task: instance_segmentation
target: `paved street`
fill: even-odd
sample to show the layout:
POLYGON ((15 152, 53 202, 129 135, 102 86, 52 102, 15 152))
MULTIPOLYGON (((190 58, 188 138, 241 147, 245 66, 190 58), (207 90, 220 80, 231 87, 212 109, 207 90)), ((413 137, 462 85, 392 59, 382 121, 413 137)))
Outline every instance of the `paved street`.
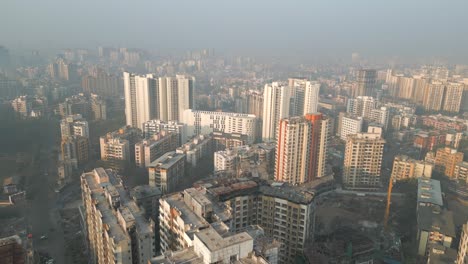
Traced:
POLYGON ((26 216, 28 223, 29 231, 33 236, 33 241, 34 247, 37 251, 47 253, 55 259, 56 263, 65 263, 65 243, 62 229, 60 223, 60 218, 57 206, 58 195, 54 191, 56 172, 55 162, 56 158, 51 153, 51 148, 43 148, 40 153, 39 158, 34 165, 36 169, 33 174, 28 180, 28 191, 32 196, 32 200, 28 202, 26 216), (39 239, 45 235, 48 239, 39 239))

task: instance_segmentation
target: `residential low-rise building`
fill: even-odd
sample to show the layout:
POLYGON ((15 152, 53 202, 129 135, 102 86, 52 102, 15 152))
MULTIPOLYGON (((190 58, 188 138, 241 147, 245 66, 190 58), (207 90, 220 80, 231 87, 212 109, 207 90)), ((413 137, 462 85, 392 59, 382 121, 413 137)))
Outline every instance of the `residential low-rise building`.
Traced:
POLYGON ((232 133, 225 133, 217 131, 216 131, 212 133, 213 141, 214 139, 215 149, 216 151, 235 148, 236 147, 249 144, 248 143, 248 136, 244 134, 232 133))
POLYGON ((468 263, 468 222, 464 224, 463 224, 461 233, 460 237, 460 241, 458 250, 457 261, 456 259, 456 264, 464 264, 468 263))
POLYGON ((156 256, 155 244, 154 222, 150 219, 145 218, 144 212, 129 195, 120 178, 114 171, 101 168, 97 168, 92 171, 87 173, 83 173, 81 177, 81 185, 83 204, 85 212, 85 222, 87 233, 87 241, 89 245, 89 256, 92 263, 106 264, 111 263, 132 264, 136 263, 143 264, 147 263, 152 258, 156 256))
MULTIPOLYGON (((187 189, 182 192, 163 197, 160 202, 160 220, 161 248, 162 252, 182 250, 193 246, 198 242, 196 236, 205 230, 212 228, 228 234, 241 232, 252 225, 258 225, 264 230, 264 234, 281 243, 278 252, 278 263, 292 263, 297 256, 302 255, 306 241, 313 238, 315 206, 313 190, 307 190, 281 183, 270 184, 257 178, 247 178, 218 177, 196 183, 194 188, 187 189)), ((214 241, 223 242, 218 237, 214 241)))
POLYGON ((153 134, 151 138, 143 140, 135 144, 135 162, 136 166, 141 167, 146 167, 155 160, 160 157, 167 152, 176 150, 177 147, 179 147, 179 135, 176 133, 162 131, 157 134, 153 134))
POLYGON ((193 136, 205 134, 209 134, 215 131, 218 131, 226 133, 234 133, 243 134, 248 136, 248 143, 251 144, 255 142, 257 134, 257 124, 258 120, 255 115, 226 112, 221 112, 201 111, 189 109, 183 112, 183 122, 187 124, 188 134, 189 136, 193 136))
POLYGON ((149 185, 152 187, 156 187, 160 189, 163 194, 170 193, 174 192, 183 179, 185 175, 185 154, 177 153, 174 150, 165 154, 148 165, 149 179, 149 185))
POLYGON ((237 177, 249 176, 258 177, 266 180, 274 178, 275 150, 275 144, 273 141, 268 143, 263 143, 251 145, 245 145, 222 151, 218 151, 214 153, 214 170, 215 174, 220 174, 229 175, 237 177))
POLYGON ((117 169, 121 169, 126 166, 132 161, 134 160, 134 156, 135 152, 134 148, 136 143, 141 140, 141 132, 139 129, 127 126, 125 126, 116 131, 110 132, 105 135, 100 137, 100 148, 101 160, 105 161, 110 163, 110 167, 117 169))
POLYGON ((89 138, 89 128, 88 123, 80 114, 76 114, 74 115, 70 115, 61 120, 60 126, 61 130, 61 135, 62 139, 65 139, 72 136, 80 136, 84 137, 89 138))
POLYGON ((455 179, 461 182, 464 182, 468 184, 468 162, 463 161, 458 163, 457 163, 455 167, 454 176, 455 179))
POLYGON ((151 138, 153 135, 158 134, 164 131, 175 133, 177 133, 179 138, 179 145, 185 144, 189 138, 187 134, 187 126, 183 123, 175 121, 164 121, 157 119, 153 120, 150 120, 144 123, 143 124, 143 133, 145 138, 151 138))
POLYGON ((193 138, 189 141, 181 146, 182 147, 177 148, 176 153, 185 154, 186 156, 187 165, 191 167, 191 168, 195 168, 199 166, 203 160, 211 161, 213 156, 214 148, 214 143, 212 135, 198 135, 193 138))
POLYGON ((71 136, 62 140, 61 145, 61 160, 76 160, 78 166, 84 165, 89 159, 89 142, 88 138, 80 136, 71 136))
POLYGON ((450 148, 448 147, 444 147, 446 148, 441 148, 437 150, 435 157, 435 170, 438 172, 443 174, 448 177, 452 179, 455 178, 455 168, 458 163, 462 161, 463 161, 464 154, 463 152, 459 152, 455 149, 450 148))
POLYGON ((391 178, 396 181, 405 180, 422 177, 431 178, 434 165, 431 163, 422 160, 418 160, 412 159, 405 155, 397 155, 394 159, 392 173, 391 178))

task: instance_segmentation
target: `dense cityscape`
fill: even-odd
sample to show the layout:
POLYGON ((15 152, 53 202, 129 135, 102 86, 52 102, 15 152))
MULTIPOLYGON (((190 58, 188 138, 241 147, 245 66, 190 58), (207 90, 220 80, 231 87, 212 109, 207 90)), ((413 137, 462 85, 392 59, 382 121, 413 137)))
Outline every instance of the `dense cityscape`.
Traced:
POLYGON ((388 263, 468 263, 468 65, 442 59, 376 59, 363 52, 353 52, 340 59, 315 60, 301 59, 282 60, 279 56, 254 56, 209 47, 173 52, 119 45, 105 45, 82 48, 23 49, 0 43, 0 185, 0 264, 84 263, 89 264, 211 264, 352 263, 359 264, 388 263))

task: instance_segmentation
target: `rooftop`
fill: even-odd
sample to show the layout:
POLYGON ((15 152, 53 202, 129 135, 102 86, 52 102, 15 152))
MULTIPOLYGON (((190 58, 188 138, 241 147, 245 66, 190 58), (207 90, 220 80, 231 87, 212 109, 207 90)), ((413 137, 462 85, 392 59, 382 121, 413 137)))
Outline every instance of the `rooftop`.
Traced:
POLYGON ((431 263, 444 264, 454 264, 457 258, 457 250, 451 248, 447 248, 443 246, 439 245, 435 245, 430 249, 429 254, 429 256, 428 263, 433 264, 431 263))
POLYGON ((226 237, 222 237, 214 228, 210 226, 209 228, 204 229, 194 235, 199 238, 202 243, 211 251, 217 251, 221 249, 226 248, 233 245, 242 243, 253 239, 247 232, 243 232, 226 237))
POLYGON ((133 198, 138 200, 143 198, 157 196, 161 196, 161 191, 159 188, 148 186, 150 185, 141 185, 134 187, 130 192, 130 194, 133 198))
POLYGON ((418 210, 418 214, 417 218, 418 224, 418 230, 435 231, 451 237, 456 237, 455 228, 453 220, 453 212, 445 209, 441 209, 440 207, 436 206, 421 206, 418 210))
POLYGON ((174 252, 170 251, 163 255, 154 258, 150 260, 150 264, 204 264, 203 258, 202 257, 197 255, 197 254, 192 247, 182 250, 174 252))
POLYGON ((419 178, 418 181, 418 196, 417 200, 418 204, 424 203, 424 204, 428 203, 442 207, 443 206, 443 202, 441 188, 440 181, 426 178, 419 178))
POLYGON ((241 118, 257 119, 256 118, 256 116, 252 114, 247 114, 231 112, 222 112, 208 111, 198 110, 188 109, 184 111, 190 111, 191 113, 198 114, 207 114, 221 116, 242 117, 241 118))
POLYGON ((190 224, 193 230, 201 227, 205 227, 210 224, 206 221, 206 220, 194 213, 192 209, 188 207, 186 203, 184 201, 183 195, 180 193, 176 193, 164 197, 163 199, 173 208, 175 208, 180 212, 180 216, 181 217, 185 224, 190 224))
POLYGON ((109 201, 106 197, 106 193, 110 194, 113 197, 118 197, 120 204, 118 208, 125 221, 134 223, 137 229, 140 234, 152 234, 153 230, 149 222, 145 217, 143 212, 133 200, 126 189, 122 184, 120 177, 113 170, 105 170, 101 168, 96 168, 96 169, 81 176, 86 182, 90 189, 92 199, 95 200, 95 205, 102 215, 102 221, 108 231, 110 236, 114 238, 117 242, 127 239, 128 237, 127 231, 120 226, 113 207, 109 205, 109 201))
POLYGON ((207 192, 219 197, 222 200, 226 200, 233 196, 237 195, 240 193, 257 193, 273 197, 275 197, 287 200, 291 202, 302 204, 308 204, 312 202, 315 195, 313 189, 305 187, 304 188, 297 186, 292 186, 285 183, 272 183, 256 178, 239 178, 223 177, 221 178, 212 178, 197 182, 194 186, 202 186, 207 188, 207 192))
POLYGON ((185 154, 179 153, 174 152, 176 151, 172 151, 166 153, 159 158, 149 164, 148 167, 156 167, 158 166, 164 169, 168 169, 174 165, 176 163, 182 159, 185 159, 185 154))

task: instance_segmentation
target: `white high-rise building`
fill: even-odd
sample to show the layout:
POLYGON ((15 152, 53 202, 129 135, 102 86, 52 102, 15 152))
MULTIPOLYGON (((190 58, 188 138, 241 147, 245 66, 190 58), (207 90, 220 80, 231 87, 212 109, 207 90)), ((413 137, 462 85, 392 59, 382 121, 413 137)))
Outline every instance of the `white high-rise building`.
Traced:
POLYGON ((370 120, 378 123, 382 125, 386 131, 388 129, 389 117, 389 111, 387 107, 379 107, 381 108, 371 110, 371 112, 369 118, 370 120))
POLYGON ((187 135, 192 136, 212 133, 210 132, 218 131, 226 133, 235 133, 247 135, 249 144, 253 144, 256 138, 257 119, 255 115, 225 112, 199 111, 190 109, 184 111, 183 117, 183 121, 187 126, 187 135))
POLYGON ((373 97, 367 96, 358 96, 357 98, 348 100, 347 111, 348 112, 360 117, 369 118, 370 118, 371 112, 372 110, 376 108, 376 101, 373 97))
POLYGON ((363 121, 362 117, 355 116, 350 114, 340 113, 340 129, 339 133, 340 137, 342 140, 346 140, 348 135, 362 132, 363 121))
POLYGON ((280 119, 285 118, 289 116, 289 107, 291 94, 290 93, 290 88, 277 82, 273 82, 273 83, 265 85, 264 92, 263 119, 262 137, 264 141, 276 140, 276 130, 280 119))
POLYGON ((303 115, 304 109, 304 102, 306 85, 307 79, 302 77, 295 77, 293 78, 289 78, 288 81, 288 85, 290 89, 291 98, 290 99, 290 106, 289 115, 292 116, 298 116, 303 115))
POLYGON ((184 110, 189 109, 194 109, 193 100, 194 78, 189 76, 181 75, 176 75, 176 77, 163 77, 159 78, 158 84, 158 91, 160 100, 158 113, 156 114, 155 118, 167 121, 171 120, 178 121, 182 119, 182 115, 184 110))
POLYGON ((157 100, 156 93, 156 84, 153 75, 140 76, 126 72, 124 72, 124 82, 125 104, 126 124, 135 127, 142 129, 143 123, 151 119, 155 114, 155 108, 157 100))
POLYGON ((319 93, 320 89, 320 83, 307 81, 306 84, 305 94, 304 99, 304 110, 303 115, 309 114, 312 113, 316 113, 318 110, 319 93))
POLYGON ((124 73, 125 109, 127 125, 143 129, 143 123, 152 119, 160 119, 164 121, 177 121, 181 119, 184 110, 193 108, 193 100, 194 78, 182 75, 178 75, 175 77, 164 77, 158 78, 151 74, 141 76, 126 72, 124 73))

